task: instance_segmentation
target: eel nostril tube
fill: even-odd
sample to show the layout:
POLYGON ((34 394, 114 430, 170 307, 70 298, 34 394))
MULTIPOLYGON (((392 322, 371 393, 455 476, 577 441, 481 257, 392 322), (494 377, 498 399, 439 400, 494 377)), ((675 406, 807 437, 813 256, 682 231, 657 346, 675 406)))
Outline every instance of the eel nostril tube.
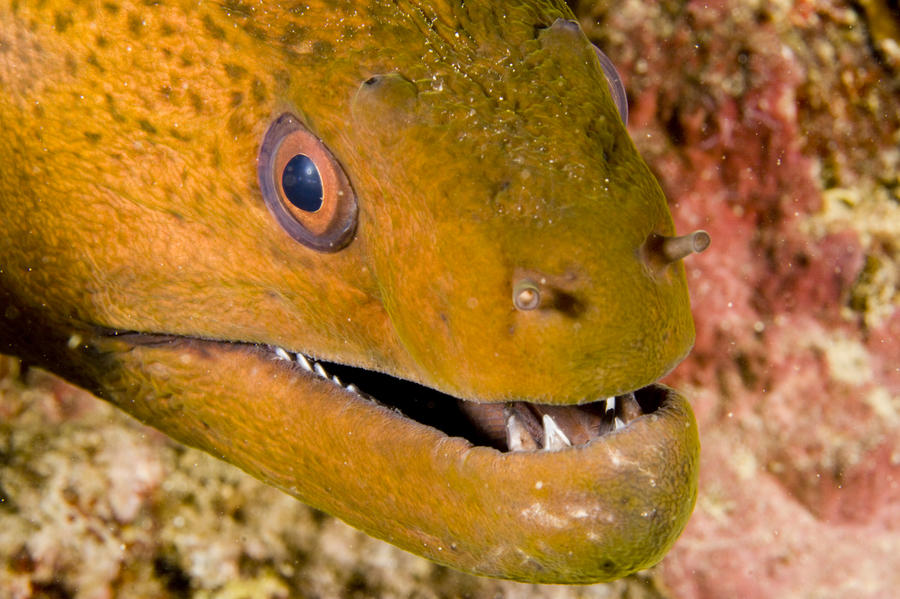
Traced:
POLYGON ((682 236, 669 237, 655 234, 651 234, 645 243, 645 256, 650 260, 662 266, 678 261, 693 253, 700 253, 707 249, 710 244, 711 239, 708 233, 702 230, 698 230, 682 236))
POLYGON ((513 303, 518 310, 533 310, 539 307, 541 300, 541 294, 538 285, 528 278, 519 280, 514 286, 512 297, 513 303))

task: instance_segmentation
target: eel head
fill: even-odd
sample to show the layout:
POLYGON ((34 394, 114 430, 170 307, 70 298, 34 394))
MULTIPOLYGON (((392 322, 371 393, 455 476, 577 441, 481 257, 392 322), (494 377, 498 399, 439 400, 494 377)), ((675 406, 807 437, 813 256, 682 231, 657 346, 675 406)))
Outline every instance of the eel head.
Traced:
POLYGON ((404 12, 402 3, 311 3, 303 10, 223 4, 128 3, 129 10, 73 8, 63 25, 49 3, 0 9, 0 36, 8 65, 29 65, 21 70, 0 67, 0 194, 8 231, 0 242, 0 348, 47 367, 181 441, 204 449, 379 538, 453 567, 480 574, 528 581, 580 583, 614 579, 656 563, 683 530, 697 494, 698 437, 689 403, 657 381, 688 353, 694 334, 681 258, 708 242, 702 233, 676 237, 663 193, 628 138, 599 57, 563 5, 550 2, 432 2, 404 12))

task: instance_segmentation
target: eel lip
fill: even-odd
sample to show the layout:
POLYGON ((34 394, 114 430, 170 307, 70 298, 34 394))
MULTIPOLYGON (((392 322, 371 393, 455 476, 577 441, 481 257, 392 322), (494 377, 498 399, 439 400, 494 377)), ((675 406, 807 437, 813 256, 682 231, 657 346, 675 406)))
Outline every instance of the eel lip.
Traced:
POLYGON ((639 403, 656 402, 653 411, 636 417, 624 428, 561 451, 498 451, 413 420, 397 409, 367 399, 300 365, 273 357, 274 351, 265 346, 140 335, 96 336, 89 343, 91 353, 105 356, 103 374, 98 374, 98 394, 168 435, 233 463, 258 478, 381 539, 449 566, 483 575, 536 582, 585 583, 615 579, 658 562, 685 526, 696 498, 698 451, 696 424, 687 401, 671 388, 653 384, 635 394, 639 403))

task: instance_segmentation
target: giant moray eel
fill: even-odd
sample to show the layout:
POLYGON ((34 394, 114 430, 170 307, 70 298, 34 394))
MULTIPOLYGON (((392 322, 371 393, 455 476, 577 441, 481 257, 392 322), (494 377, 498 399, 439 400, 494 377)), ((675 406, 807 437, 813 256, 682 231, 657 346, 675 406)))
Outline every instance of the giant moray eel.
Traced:
POLYGON ((694 335, 681 257, 706 244, 703 232, 677 238, 663 194, 626 133, 597 54, 562 1, 473 0, 255 3, 164 0, 160 2, 26 0, 0 3, 0 192, 5 224, 0 247, 0 350, 57 373, 187 444, 199 447, 383 540, 468 572, 528 581, 582 583, 617 578, 657 562, 684 528, 697 494, 698 436, 690 407, 675 391, 654 383, 688 353, 694 335))

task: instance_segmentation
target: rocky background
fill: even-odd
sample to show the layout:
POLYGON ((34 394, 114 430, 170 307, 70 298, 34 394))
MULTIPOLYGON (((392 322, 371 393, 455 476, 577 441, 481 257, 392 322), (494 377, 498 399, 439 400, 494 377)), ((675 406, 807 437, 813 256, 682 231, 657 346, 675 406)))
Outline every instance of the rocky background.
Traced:
POLYGON ((695 352, 667 380, 692 397, 703 440, 700 498, 688 529, 660 566, 624 581, 588 587, 537 586, 481 579, 448 570, 374 540, 263 485, 204 454, 184 448, 47 374, 24 370, 16 360, 0 358, 0 598, 179 598, 396 597, 547 598, 892 597, 900 586, 900 106, 900 9, 896 1, 659 1, 573 2, 585 30, 619 67, 630 96, 632 136, 667 190, 680 232, 703 227, 713 235, 712 249, 687 261, 698 335, 695 352))

